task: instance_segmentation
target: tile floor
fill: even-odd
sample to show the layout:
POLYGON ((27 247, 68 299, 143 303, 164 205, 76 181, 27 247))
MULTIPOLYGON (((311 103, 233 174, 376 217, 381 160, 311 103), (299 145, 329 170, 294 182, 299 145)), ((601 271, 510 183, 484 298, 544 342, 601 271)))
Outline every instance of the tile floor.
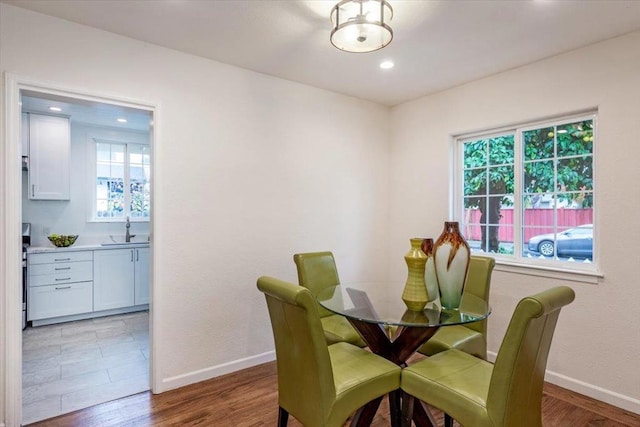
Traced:
POLYGON ((23 334, 23 425, 144 391, 149 389, 149 325, 147 311, 24 329, 23 334))

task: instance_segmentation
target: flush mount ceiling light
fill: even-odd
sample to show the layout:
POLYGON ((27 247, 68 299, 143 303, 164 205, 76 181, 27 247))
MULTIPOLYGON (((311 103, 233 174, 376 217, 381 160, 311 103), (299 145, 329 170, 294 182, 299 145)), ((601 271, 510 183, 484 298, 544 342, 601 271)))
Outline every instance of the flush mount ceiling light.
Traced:
POLYGON ((331 12, 331 19, 334 26, 330 36, 331 42, 335 47, 343 51, 361 53, 375 51, 388 45, 394 36, 391 28, 386 22, 392 19, 393 11, 388 1, 384 0, 342 0, 334 6, 331 12))

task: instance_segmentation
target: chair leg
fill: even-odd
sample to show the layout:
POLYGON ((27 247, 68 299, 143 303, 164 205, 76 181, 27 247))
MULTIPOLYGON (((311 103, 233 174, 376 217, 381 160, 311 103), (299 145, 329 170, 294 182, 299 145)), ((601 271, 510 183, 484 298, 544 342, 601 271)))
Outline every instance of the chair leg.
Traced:
POLYGON ((453 419, 450 415, 445 413, 444 416, 444 427, 453 427, 453 419))
POLYGON ((278 427, 287 427, 288 423, 288 419, 289 415, 288 411, 287 411, 281 407, 279 407, 278 422, 278 427))

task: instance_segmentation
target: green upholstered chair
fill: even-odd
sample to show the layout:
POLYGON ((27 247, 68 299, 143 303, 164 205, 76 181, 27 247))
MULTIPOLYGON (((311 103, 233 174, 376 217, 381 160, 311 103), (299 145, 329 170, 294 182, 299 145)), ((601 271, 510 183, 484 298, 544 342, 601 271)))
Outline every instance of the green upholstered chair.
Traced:
POLYGON ((351 414, 367 403, 399 388, 401 369, 393 363, 364 349, 342 342, 328 346, 325 340, 315 299, 308 289, 273 278, 262 277, 257 280, 258 289, 265 294, 274 336, 278 376, 279 426, 286 426, 289 413, 306 427, 325 426, 342 426, 351 414))
MULTIPOLYGON (((310 289, 314 296, 324 289, 331 286, 339 285, 340 283, 334 257, 331 252, 316 252, 312 253, 300 253, 294 255, 294 261, 297 268, 299 285, 310 289)), ((332 313, 320 306, 318 307, 325 336, 328 344, 340 342, 347 342, 364 348, 366 344, 352 325, 343 316, 332 313)))
MULTIPOLYGON (((486 360, 487 335, 487 319, 480 321, 463 325, 445 327, 438 330, 434 336, 427 341, 418 351, 423 354, 430 356, 449 349, 455 348, 486 360)), ((486 301, 489 300, 491 277, 495 262, 493 258, 482 256, 470 256, 468 277, 462 294, 472 294, 486 301)))
MULTIPOLYGON (((485 427, 541 427, 541 409, 542 391, 547 360, 552 338, 561 308, 574 300, 574 290, 565 286, 560 286, 522 299, 516 307, 496 358, 495 365, 456 349, 447 350, 425 359, 403 370, 401 387, 404 392, 440 409, 464 426, 485 427)), ((407 408, 413 408, 413 398, 406 398, 407 408)))

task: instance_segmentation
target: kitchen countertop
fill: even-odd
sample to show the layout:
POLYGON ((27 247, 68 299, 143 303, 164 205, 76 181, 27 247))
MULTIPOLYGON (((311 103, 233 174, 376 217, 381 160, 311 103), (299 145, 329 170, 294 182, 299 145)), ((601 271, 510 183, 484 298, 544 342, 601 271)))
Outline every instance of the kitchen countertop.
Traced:
POLYGON ((74 245, 67 247, 63 247, 47 246, 43 247, 31 246, 27 248, 27 254, 46 253, 52 253, 81 251, 94 250, 101 250, 122 249, 146 247, 149 247, 149 242, 131 242, 129 243, 109 244, 101 245, 103 244, 74 245))

